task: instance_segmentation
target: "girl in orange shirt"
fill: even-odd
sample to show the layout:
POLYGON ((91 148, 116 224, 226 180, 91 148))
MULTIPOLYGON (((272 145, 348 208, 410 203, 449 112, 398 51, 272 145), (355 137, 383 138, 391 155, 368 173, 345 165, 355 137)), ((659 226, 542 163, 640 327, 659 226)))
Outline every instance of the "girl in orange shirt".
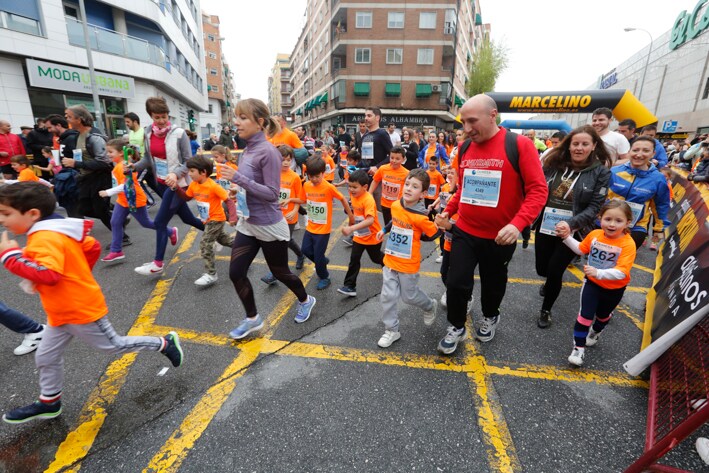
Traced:
POLYGON ((588 254, 588 262, 583 269, 586 276, 581 291, 581 307, 573 330, 575 345, 568 359, 569 363, 582 367, 586 346, 593 346, 597 343, 600 334, 610 320, 613 311, 620 302, 626 287, 630 281, 630 271, 636 256, 636 247, 630 235, 629 226, 633 218, 632 210, 626 202, 614 199, 607 202, 601 209, 599 213, 601 228, 590 232, 581 243, 574 239, 570 234, 562 236, 566 245, 579 255, 588 254))

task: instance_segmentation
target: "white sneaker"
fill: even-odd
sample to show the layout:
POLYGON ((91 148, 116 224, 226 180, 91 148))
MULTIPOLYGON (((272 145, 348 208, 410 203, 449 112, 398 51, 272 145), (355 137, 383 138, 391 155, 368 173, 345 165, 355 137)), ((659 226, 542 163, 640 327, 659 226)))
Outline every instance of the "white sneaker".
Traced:
POLYGON ((386 348, 392 345, 396 341, 400 339, 400 333, 394 331, 386 330, 384 334, 381 337, 378 342, 378 346, 382 348, 386 348))
POLYGON ((214 249, 217 254, 219 252, 225 247, 217 242, 215 242, 214 245, 214 249))
POLYGON ((430 311, 424 311, 423 316, 423 321, 426 326, 432 325, 435 320, 437 314, 438 302, 437 300, 431 299, 432 303, 432 307, 430 311))
POLYGON ((203 275, 194 282, 194 284, 201 287, 205 287, 213 284, 218 280, 218 276, 216 274, 212 275, 208 274, 209 273, 204 273, 203 275))
POLYGON ((584 359, 585 349, 581 347, 574 347, 574 348, 571 354, 568 358, 569 363, 579 367, 583 365, 584 359))
POLYGON ((436 258, 435 261, 437 263, 441 263, 443 258, 442 255, 439 254, 436 258))
POLYGON ((586 339, 586 346, 594 346, 598 343, 599 335, 600 337, 600 332, 596 332, 592 329, 590 329, 586 339))
POLYGON ((42 329, 40 332, 34 333, 25 334, 22 342, 19 346, 14 349, 13 353, 18 356, 27 354, 32 352, 36 350, 38 346, 42 339, 45 328, 45 325, 42 325, 42 329))
POLYGON ((709 438, 699 437, 696 442, 696 448, 697 452, 702 460, 705 464, 709 465, 709 438))
POLYGON ((164 266, 157 266, 152 260, 151 262, 143 264, 142 266, 135 268, 135 272, 142 275, 151 275, 158 274, 163 272, 164 266))
POLYGON ((440 299, 440 303, 443 308, 447 308, 447 293, 445 290, 444 292, 440 299))

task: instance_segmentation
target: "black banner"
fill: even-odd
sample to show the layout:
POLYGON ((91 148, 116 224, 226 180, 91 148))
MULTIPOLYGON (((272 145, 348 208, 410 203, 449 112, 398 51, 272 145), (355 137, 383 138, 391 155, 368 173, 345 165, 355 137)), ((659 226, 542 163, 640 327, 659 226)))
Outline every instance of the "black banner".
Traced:
POLYGON ((696 185, 685 178, 684 174, 673 173, 672 184, 674 195, 674 203, 667 217, 672 223, 666 232, 667 238, 658 255, 654 285, 648 296, 648 303, 646 315, 651 317, 651 329, 644 334, 643 347, 654 341, 694 313, 709 303, 709 188, 704 184, 696 185))

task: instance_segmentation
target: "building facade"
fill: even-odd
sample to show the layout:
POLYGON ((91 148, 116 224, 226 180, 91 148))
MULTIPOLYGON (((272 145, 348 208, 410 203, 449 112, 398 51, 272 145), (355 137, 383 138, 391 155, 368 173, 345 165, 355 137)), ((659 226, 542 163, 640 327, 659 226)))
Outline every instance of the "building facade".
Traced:
POLYGON ((204 138, 213 133, 219 134, 223 125, 231 123, 234 116, 234 108, 233 73, 230 69, 222 50, 222 38, 220 32, 220 22, 218 16, 202 12, 202 22, 204 37, 205 63, 206 70, 208 102, 207 109, 200 116, 201 133, 204 138))
MULTIPOLYGON (((601 75, 596 83, 592 84, 588 89, 628 89, 658 118, 658 131, 662 136, 680 138, 709 132, 709 20, 709 4, 704 0, 699 0, 695 10, 681 13, 672 25, 668 19, 668 26, 673 26, 671 30, 654 39, 651 44, 639 51, 611 70, 601 75)), ((591 122, 590 114, 558 114, 553 117, 563 119, 574 127, 591 122)), ((626 34, 645 34, 639 31, 630 31, 626 34)), ((538 118, 548 119, 549 115, 538 118)))
POLYGON ((272 113, 283 113, 289 116, 291 112, 292 104, 290 97, 292 87, 290 81, 291 76, 290 61, 290 55, 286 54, 278 54, 270 75, 268 80, 269 94, 269 108, 272 113))
MULTIPOLYGON (((189 112, 196 117, 207 106, 202 26, 199 14, 199 0, 124 0, 120 2, 85 0, 89 36, 105 130, 113 138, 126 133, 123 116, 127 112, 138 113, 143 126, 151 121, 145 110, 145 100, 151 96, 164 96, 170 107, 170 119, 174 124, 187 128, 189 112)), ((10 120, 16 133, 21 125, 32 125, 36 119, 55 113, 63 114, 67 106, 81 104, 94 111, 80 8, 76 0, 25 0, 0 2, 0 42, 3 46, 0 56, 0 118, 10 120)))
POLYGON ((382 123, 395 122, 397 127, 410 126, 427 129, 438 128, 452 128, 454 119, 467 96, 465 90, 473 55, 490 26, 482 23, 479 1, 433 0, 425 3, 395 4, 368 1, 349 3, 338 0, 308 0, 305 18, 305 25, 291 55, 291 97, 294 124, 307 126, 312 135, 344 123, 352 131, 363 116, 365 106, 379 106, 383 112, 382 123))

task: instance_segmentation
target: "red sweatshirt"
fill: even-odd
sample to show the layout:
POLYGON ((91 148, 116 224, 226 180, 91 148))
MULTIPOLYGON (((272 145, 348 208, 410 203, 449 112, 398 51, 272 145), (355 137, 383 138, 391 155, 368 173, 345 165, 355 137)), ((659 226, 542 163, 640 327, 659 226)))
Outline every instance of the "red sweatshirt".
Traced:
MULTIPOLYGON (((511 223, 520 231, 534 221, 543 208, 547 200, 548 188, 534 144, 523 136, 517 138, 520 174, 517 173, 506 157, 504 142, 506 131, 503 127, 499 132, 489 140, 481 144, 471 143, 464 156, 459 157, 459 179, 460 185, 445 210, 449 215, 458 214, 457 227, 469 234, 480 238, 494 239, 503 227, 511 223), (495 187, 495 178, 499 183, 499 194, 493 191, 487 194, 487 205, 461 202, 461 196, 466 178, 465 170, 478 170, 491 171, 483 179, 488 191, 495 187), (490 206, 496 200, 496 205, 490 206)), ((474 177, 469 172, 468 183, 474 177)))

